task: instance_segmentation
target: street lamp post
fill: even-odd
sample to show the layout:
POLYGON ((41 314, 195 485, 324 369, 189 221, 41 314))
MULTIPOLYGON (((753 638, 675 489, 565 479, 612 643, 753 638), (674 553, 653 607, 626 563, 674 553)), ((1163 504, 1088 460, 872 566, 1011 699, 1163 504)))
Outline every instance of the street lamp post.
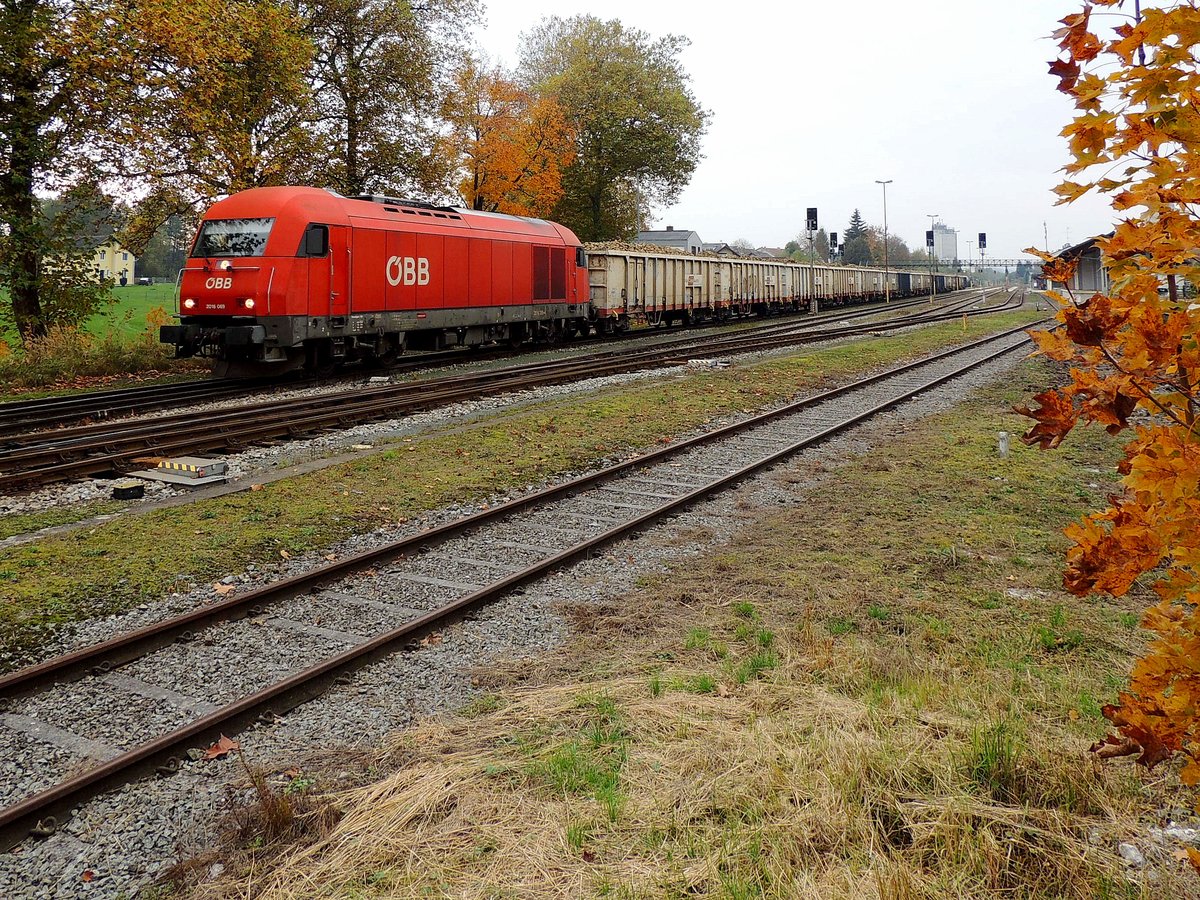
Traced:
POLYGON ((887 180, 876 180, 876 183, 882 184, 883 192, 884 239, 885 285, 885 303, 890 302, 890 286, 888 244, 887 208, 886 199, 886 186, 893 181, 889 179, 887 180))
POLYGON ((931 227, 930 232, 934 239, 929 248, 930 256, 931 279, 930 282, 930 299, 931 305, 934 301, 936 284, 936 279, 935 275, 937 258, 936 253, 936 237, 935 220, 938 214, 926 214, 931 220, 931 227))
POLYGON ((967 240, 966 242, 968 245, 968 268, 973 267, 973 247, 975 242, 971 240, 967 240))

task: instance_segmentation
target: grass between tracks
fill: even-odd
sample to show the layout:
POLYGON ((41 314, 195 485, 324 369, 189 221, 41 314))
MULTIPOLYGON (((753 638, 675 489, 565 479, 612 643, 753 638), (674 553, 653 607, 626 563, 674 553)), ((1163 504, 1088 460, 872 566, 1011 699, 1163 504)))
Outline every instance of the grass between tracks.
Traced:
MULTIPOLYGON (((1099 430, 1077 431, 1060 451, 1046 454, 1018 444, 1006 461, 995 454, 996 431, 1023 428, 1008 407, 1050 377, 1043 363, 1025 363, 1016 374, 833 473, 783 511, 742 508, 744 530, 727 548, 681 566, 618 602, 565 609, 575 623, 572 645, 548 659, 490 676, 487 694, 457 716, 432 720, 400 736, 377 757, 383 780, 325 797, 324 824, 299 844, 242 841, 226 853, 224 879, 180 889, 190 897, 447 897, 882 898, 1110 898, 1199 896, 1200 885, 1173 855, 1141 835, 1137 821, 1182 800, 1174 772, 1144 778, 1128 763, 1097 767, 1084 750, 1105 728, 1099 705, 1112 696, 1140 643, 1137 602, 1081 601, 1058 592, 1065 523, 1102 500, 1118 453, 1099 430), (1115 853, 1118 840, 1139 843, 1154 871, 1135 873, 1115 853)), ((778 476, 785 483, 812 479, 797 467, 778 476)))
POLYGON ((353 534, 375 529, 457 501, 476 499, 663 441, 724 414, 749 412, 812 389, 827 379, 840 378, 1041 317, 1030 310, 960 323, 956 322, 904 334, 859 341, 720 371, 635 383, 491 418, 464 430, 411 440, 381 454, 268 485, 262 491, 246 492, 135 516, 0 551, 0 668, 13 666, 35 649, 44 633, 81 618, 112 613, 254 564, 262 568, 280 564, 282 555, 318 551, 353 534))

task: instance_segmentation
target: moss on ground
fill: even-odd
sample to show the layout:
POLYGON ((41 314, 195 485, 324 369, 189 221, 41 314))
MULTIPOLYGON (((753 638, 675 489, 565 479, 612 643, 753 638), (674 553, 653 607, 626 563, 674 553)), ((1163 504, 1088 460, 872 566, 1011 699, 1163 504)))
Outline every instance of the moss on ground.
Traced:
POLYGON ((321 550, 356 533, 366 532, 454 502, 471 501, 663 441, 722 415, 754 411, 836 379, 1031 320, 1038 315, 1026 310, 933 327, 904 334, 859 341, 712 372, 630 384, 524 411, 498 415, 472 427, 404 442, 386 452, 244 492, 124 518, 102 525, 0 551, 0 668, 25 660, 45 632, 82 618, 109 614, 254 564, 261 568, 279 564, 282 555, 321 550))
MULTIPOLYGON (((1082 600, 1059 592, 1064 525, 1103 499, 1118 454, 1115 442, 1097 430, 1076 432, 1058 453, 1015 446, 1008 459, 997 458, 996 431, 1020 432, 1023 422, 1008 409, 1050 376, 1042 363, 1026 363, 1011 377, 833 473, 785 512, 743 509, 745 529, 729 547, 674 570, 619 602, 578 608, 573 646, 549 660, 515 666, 486 680, 487 695, 460 716, 431 721, 402 736, 378 758, 385 780, 330 799, 344 814, 325 840, 268 858, 232 855, 226 884, 205 884, 202 896, 517 896, 839 898, 1122 898, 1200 895, 1200 882, 1170 852, 1143 838, 1137 820, 1186 802, 1173 772, 1144 778, 1128 762, 1098 768, 1084 751, 1106 729, 1099 712, 1143 642, 1129 618, 1146 599, 1082 600), (1153 869, 1142 881, 1119 860, 1116 843, 1140 842, 1153 869)), ((799 464, 782 481, 812 478, 799 464)))
POLYGON ((47 528, 79 522, 92 517, 113 514, 125 508, 127 504, 116 501, 96 501, 83 504, 61 507, 55 507, 28 513, 16 513, 0 516, 0 540, 19 535, 29 534, 47 528))

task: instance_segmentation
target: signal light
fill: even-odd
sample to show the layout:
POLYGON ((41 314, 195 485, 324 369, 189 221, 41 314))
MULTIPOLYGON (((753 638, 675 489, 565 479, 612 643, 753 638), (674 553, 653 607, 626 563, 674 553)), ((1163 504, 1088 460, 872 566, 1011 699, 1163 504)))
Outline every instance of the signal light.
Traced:
POLYGON ((183 301, 183 307, 190 310, 195 308, 197 304, 197 300, 193 298, 188 298, 183 301))
POLYGON ((986 233, 980 232, 982 233, 978 233, 978 246, 980 250, 986 249, 986 233))
POLYGON ((818 208, 807 208, 806 225, 808 231, 816 231, 818 227, 818 208))
POLYGON ((932 248, 934 247, 934 230, 926 230, 926 243, 927 247, 932 248))

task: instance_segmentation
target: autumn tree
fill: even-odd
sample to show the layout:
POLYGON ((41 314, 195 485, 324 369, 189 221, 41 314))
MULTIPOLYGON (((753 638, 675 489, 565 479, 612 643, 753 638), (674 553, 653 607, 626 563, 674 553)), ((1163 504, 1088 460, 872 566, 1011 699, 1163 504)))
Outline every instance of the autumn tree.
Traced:
POLYGON ((562 170, 572 162, 575 150, 574 135, 559 105, 552 97, 537 97, 500 72, 469 58, 456 76, 456 87, 444 113, 451 130, 447 142, 460 174, 456 187, 464 203, 472 209, 538 217, 549 216, 563 195, 562 170))
POLYGON ((136 40, 136 52, 147 68, 139 100, 128 102, 116 124, 128 138, 129 161, 122 172, 129 180, 153 186, 128 237, 131 248, 139 253, 155 229, 172 214, 192 210, 218 197, 254 187, 302 182, 309 179, 320 156, 307 122, 310 97, 306 80, 314 50, 292 5, 276 0, 187 0, 130 0, 120 25, 136 40))
POLYGON ((1070 290, 1075 263, 1042 253, 1048 278, 1064 287, 1053 294, 1061 305, 1059 330, 1033 333, 1042 353, 1072 366, 1069 383, 1036 396, 1037 406, 1020 410, 1036 420, 1024 439, 1045 447, 1057 447, 1077 423, 1097 424, 1113 434, 1131 432, 1120 467, 1125 489, 1107 507, 1070 527, 1065 588, 1076 594, 1126 595, 1140 578, 1148 579, 1158 599, 1142 620, 1156 638, 1133 668, 1128 687, 1104 712, 1117 731, 1096 748, 1103 756, 1137 752, 1148 766, 1183 753, 1183 781, 1193 785, 1200 781, 1200 490, 1200 437, 1197 433, 1200 367, 1200 308, 1180 296, 1179 281, 1200 279, 1200 206, 1200 112, 1194 102, 1194 86, 1200 78, 1200 9, 1195 1, 1144 10, 1140 18, 1109 12, 1104 20, 1121 22, 1110 34, 1092 28, 1093 9, 1118 6, 1117 0, 1093 0, 1065 19, 1056 34, 1062 54, 1049 68, 1077 110, 1064 131, 1073 159, 1057 192, 1063 203, 1092 192, 1109 196, 1119 219, 1113 237, 1098 240, 1112 281, 1108 295, 1070 290))
POLYGON ((425 0, 419 4, 401 0, 299 0, 300 13, 315 50, 308 80, 314 104, 310 124, 320 144, 315 181, 349 195, 381 192, 437 195, 446 193, 455 161, 435 151, 446 146, 439 141, 441 108, 454 87, 455 68, 462 55, 467 34, 461 23, 476 18, 480 6, 475 0, 425 0))
POLYGON ((520 75, 529 91, 558 102, 576 138, 575 158, 563 173, 563 195, 552 214, 587 241, 634 236, 652 203, 670 202, 688 182, 701 157, 700 143, 709 117, 692 94, 689 77, 677 57, 688 41, 675 35, 656 38, 613 20, 604 21, 591 16, 551 17, 523 38, 520 75))
POLYGON ((117 114, 115 85, 131 85, 136 61, 125 35, 111 30, 105 4, 64 0, 6 0, 0 6, 0 244, 0 281, 7 290, 9 303, 0 313, 12 322, 24 341, 43 335, 49 322, 84 318, 103 300, 104 293, 92 279, 79 277, 91 252, 73 243, 68 217, 45 217, 38 193, 79 189, 86 195, 106 172, 106 153, 117 114))

